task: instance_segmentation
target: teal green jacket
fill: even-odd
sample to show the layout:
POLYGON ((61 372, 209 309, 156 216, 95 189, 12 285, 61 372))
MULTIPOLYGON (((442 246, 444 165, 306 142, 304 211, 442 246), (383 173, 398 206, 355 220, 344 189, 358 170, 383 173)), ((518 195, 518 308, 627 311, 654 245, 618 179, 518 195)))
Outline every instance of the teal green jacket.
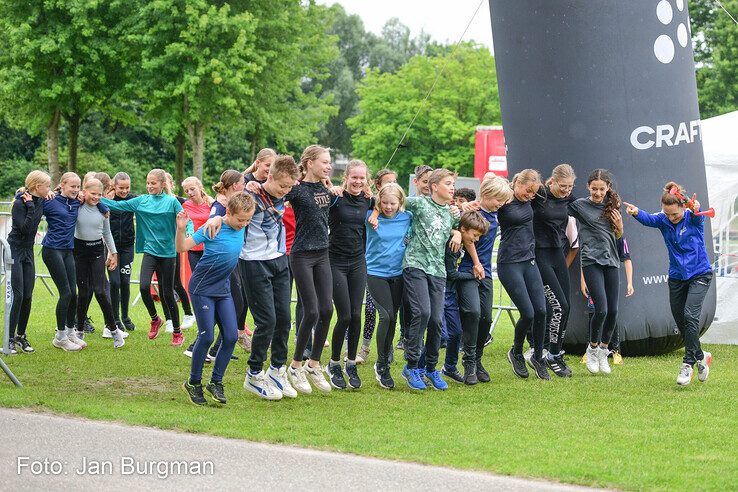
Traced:
POLYGON ((136 253, 147 253, 154 256, 168 258, 176 257, 175 237, 176 233, 176 215, 183 209, 176 197, 164 193, 157 195, 144 194, 126 201, 117 201, 103 198, 102 202, 114 211, 135 213, 136 223, 136 253))

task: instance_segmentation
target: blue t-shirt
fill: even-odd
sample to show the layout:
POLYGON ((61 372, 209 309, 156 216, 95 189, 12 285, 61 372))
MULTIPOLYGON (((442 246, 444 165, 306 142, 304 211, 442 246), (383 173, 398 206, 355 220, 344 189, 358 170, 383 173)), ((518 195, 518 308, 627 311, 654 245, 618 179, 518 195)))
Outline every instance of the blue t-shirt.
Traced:
MULTIPOLYGON (((492 259, 492 252, 495 241, 498 228, 497 213, 480 209, 479 213, 489 222, 490 226, 488 232, 479 239, 475 245, 476 250, 479 261, 483 265, 486 279, 492 277, 491 265, 492 259)), ((472 273, 473 269, 473 263, 470 255, 464 255, 461 260, 458 270, 460 272, 472 273)))
POLYGON ((204 244, 204 252, 197 264, 189 281, 188 290, 190 294, 211 297, 229 297, 231 293, 229 277, 236 267, 244 240, 245 228, 237 231, 224 223, 218 235, 213 239, 207 238, 202 227, 191 236, 196 244, 204 244))
MULTIPOLYGON (((367 223, 366 228, 367 241, 366 256, 367 274, 383 278, 390 278, 402 275, 402 265, 406 248, 406 237, 412 221, 412 214, 408 212, 399 212, 392 218, 387 218, 380 214, 378 218, 378 226, 377 231, 367 223)), ((367 219, 371 214, 371 210, 367 214, 367 219)))

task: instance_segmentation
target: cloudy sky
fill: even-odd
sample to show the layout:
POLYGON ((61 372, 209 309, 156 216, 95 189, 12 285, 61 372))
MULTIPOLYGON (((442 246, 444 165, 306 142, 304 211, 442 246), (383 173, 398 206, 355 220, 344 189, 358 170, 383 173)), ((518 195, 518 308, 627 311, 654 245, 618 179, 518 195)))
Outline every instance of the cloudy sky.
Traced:
MULTIPOLYGON (((356 14, 361 17, 367 30, 379 34, 382 27, 389 18, 396 17, 416 35, 422 30, 428 33, 435 40, 441 42, 455 43, 463 31, 481 0, 318 0, 318 3, 329 5, 335 3, 341 4, 349 14, 356 14)), ((492 37, 488 2, 484 1, 465 36, 464 41, 472 40, 492 48, 492 37)))

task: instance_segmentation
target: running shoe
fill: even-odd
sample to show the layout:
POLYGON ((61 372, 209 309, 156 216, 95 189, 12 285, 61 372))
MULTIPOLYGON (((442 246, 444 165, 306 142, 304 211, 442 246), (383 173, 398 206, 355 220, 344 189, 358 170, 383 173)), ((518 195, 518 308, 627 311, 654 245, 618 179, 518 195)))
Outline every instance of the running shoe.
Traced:
POLYGON ((189 315, 185 314, 182 320, 181 326, 181 329, 188 329, 192 327, 195 323, 196 319, 194 315, 189 315))
POLYGON ((609 349, 607 348, 599 347, 595 350, 597 350, 597 358, 599 367, 599 371, 604 374, 611 374, 611 369, 608 361, 609 349))
MULTIPOLYGON (((102 338, 110 339, 114 338, 113 333, 109 328, 108 326, 105 326, 103 331, 102 338)), ((118 329, 121 333, 122 338, 126 338, 129 336, 119 325, 118 329)))
POLYGON ((403 379, 405 379, 410 389, 419 390, 425 390, 426 386, 422 379, 419 369, 415 368, 411 369, 407 365, 403 368, 402 375, 403 379))
POLYGON ((177 347, 181 346, 182 345, 184 341, 184 337, 182 332, 181 331, 179 332, 175 332, 173 333, 171 345, 177 347))
POLYGON ((572 377, 572 372, 565 362, 563 356, 563 351, 557 355, 553 355, 549 353, 544 359, 548 367, 556 376, 563 377, 572 377))
POLYGON ((273 401, 282 399, 283 395, 281 391, 268 380, 263 370, 255 373, 248 369, 244 383, 244 389, 251 392, 264 399, 273 401))
POLYGON ((325 366, 325 370, 331 385, 335 388, 341 390, 346 389, 347 384, 346 383, 343 372, 339 363, 330 362, 325 366))
POLYGON ((52 341, 52 345, 57 348, 59 348, 65 351, 79 351, 83 348, 74 343, 66 336, 60 339, 56 335, 52 341))
POLYGON ((586 365, 587 369, 590 373, 595 374, 600 371, 600 367, 598 357, 598 349, 588 344, 585 355, 586 359, 586 365))
POLYGON ((10 339, 8 343, 8 355, 17 355, 18 351, 16 347, 16 343, 14 339, 10 339))
POLYGON ((344 374, 347 378, 348 382, 348 386, 353 389, 360 389, 361 385, 361 380, 358 374, 357 365, 353 364, 346 363, 344 367, 344 374))
POLYGON ((375 377, 381 387, 385 389, 393 389, 395 385, 394 381, 391 375, 389 366, 378 367, 375 362, 374 367, 375 377))
POLYGON ((356 357, 356 362, 357 364, 361 364, 365 363, 368 359, 370 352, 370 346, 364 345, 362 344, 356 357))
POLYGON ((283 396, 291 398, 296 398, 298 395, 297 391, 293 388, 288 379, 286 367, 284 365, 277 368, 270 366, 266 373, 267 378, 269 379, 272 385, 276 386, 276 388, 282 392, 283 396))
POLYGON ((83 324, 83 331, 86 333, 94 333, 95 329, 93 325, 92 326, 92 321, 90 317, 86 317, 83 324))
POLYGON ((17 335, 15 338, 15 347, 17 352, 33 353, 35 351, 28 341, 26 335, 17 335))
POLYGON ((404 351, 405 349, 405 340, 402 338, 400 338, 396 346, 396 350, 404 351))
POLYGON ((538 359, 535 356, 531 358, 531 362, 533 366, 535 374, 539 379, 546 380, 551 380, 550 376, 546 368, 546 364, 543 358, 538 359))
POLYGON ((117 320, 116 319, 115 324, 116 328, 122 331, 125 331, 125 326, 121 321, 117 320))
POLYGON ((513 372, 515 375, 521 378, 528 378, 529 374, 523 354, 515 354, 512 347, 508 352, 507 356, 508 360, 511 364, 513 372))
POLYGON ((487 383, 491 381, 490 375, 489 374, 482 364, 481 360, 477 360, 475 364, 476 366, 476 375, 478 382, 483 383, 487 383))
POLYGON ((238 336, 238 344, 243 350, 247 352, 251 352, 252 346, 252 340, 250 336, 244 331, 243 333, 238 336))
POLYGON ((585 352, 582 357, 580 361, 581 364, 587 364, 587 353, 585 352))
POLYGON ((485 347, 489 345, 493 340, 491 333, 488 333, 485 340, 484 345, 485 347))
POLYGON ((443 391, 448 389, 448 385, 442 376, 440 371, 435 370, 433 371, 426 371, 425 379, 431 383, 432 387, 436 390, 443 391))
POLYGON ((79 345, 82 349, 86 348, 88 344, 83 340, 84 335, 84 331, 76 331, 75 329, 69 328, 67 331, 67 338, 73 343, 79 345))
POLYGON ((190 402, 196 405, 201 406, 206 405, 207 401, 203 394, 203 388, 201 384, 195 384, 197 385, 190 384, 189 379, 182 384, 184 389, 188 395, 190 402))
POLYGON ((709 352, 704 352, 704 356, 702 360, 697 361, 698 376, 699 382, 705 382, 708 378, 712 361, 712 354, 709 352))
POLYGON ((295 368, 291 366, 287 370, 288 378, 292 386, 297 392, 305 394, 309 394, 312 392, 312 388, 307 380, 305 372, 304 367, 295 368))
POLYGON ((174 331, 173 323, 172 320, 167 319, 165 323, 165 332, 168 333, 173 333, 174 331))
POLYGON ((215 382, 211 381, 211 382, 207 384, 205 388, 210 394, 212 399, 217 402, 221 404, 226 404, 227 400, 224 393, 224 388, 222 382, 215 382))
POLYGON ((534 369, 533 364, 532 366, 531 360, 534 354, 534 350, 533 348, 529 348, 523 355, 524 358, 527 365, 532 369, 534 369))
POLYGON ((304 367, 306 375, 309 381, 319 390, 327 393, 331 391, 331 386, 325 378, 322 369, 320 365, 316 365, 315 367, 310 367, 309 364, 305 364, 304 367))
POLYGON ((623 358, 619 350, 614 350, 612 353, 613 360, 613 364, 616 365, 623 365, 623 358))
POLYGON ((457 367, 448 368, 444 365, 442 369, 442 374, 451 380, 457 383, 463 384, 465 380, 463 375, 460 372, 457 367))
POLYGON ((467 385, 474 385, 478 383, 478 379, 476 367, 476 362, 464 362, 463 364, 464 370, 463 383, 467 385))
POLYGON ((133 331, 136 329, 135 325, 130 318, 123 318, 122 322, 125 327, 126 332, 127 331, 133 331))
POLYGON ((690 364, 684 363, 680 366, 680 370, 676 381, 678 385, 683 386, 689 385, 691 382, 693 374, 693 368, 690 364))
POLYGON ((122 348, 125 344, 125 338, 126 333, 120 329, 116 329, 116 330, 112 332, 113 344, 114 348, 119 349, 117 348, 122 348))
POLYGON ((150 330, 148 334, 148 339, 152 340, 158 337, 159 331, 162 324, 162 321, 160 317, 156 316, 155 318, 151 320, 150 325, 150 330))

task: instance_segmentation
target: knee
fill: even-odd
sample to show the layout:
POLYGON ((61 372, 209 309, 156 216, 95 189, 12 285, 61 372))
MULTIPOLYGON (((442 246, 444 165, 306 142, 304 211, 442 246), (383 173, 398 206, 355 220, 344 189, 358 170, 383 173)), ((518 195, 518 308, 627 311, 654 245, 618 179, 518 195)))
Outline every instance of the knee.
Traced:
MULTIPOLYGON (((320 320, 326 320, 330 321, 331 317, 332 319, 333 311, 332 306, 328 305, 327 307, 321 307, 318 312, 318 316, 320 320)), ((350 320, 350 316, 348 319, 350 320)))
POLYGON ((312 327, 317 321, 319 317, 319 312, 317 307, 312 306, 308 306, 302 305, 302 320, 303 324, 307 324, 312 327))
MULTIPOLYGON (((224 345, 235 345, 237 341, 238 337, 238 332, 234 326, 234 329, 222 330, 223 342, 224 345)), ((212 342, 212 336, 211 339, 212 342)))
POLYGON ((197 340, 202 343, 207 347, 211 346, 214 341, 214 337, 213 330, 206 330, 208 331, 198 333, 198 337, 197 340))

